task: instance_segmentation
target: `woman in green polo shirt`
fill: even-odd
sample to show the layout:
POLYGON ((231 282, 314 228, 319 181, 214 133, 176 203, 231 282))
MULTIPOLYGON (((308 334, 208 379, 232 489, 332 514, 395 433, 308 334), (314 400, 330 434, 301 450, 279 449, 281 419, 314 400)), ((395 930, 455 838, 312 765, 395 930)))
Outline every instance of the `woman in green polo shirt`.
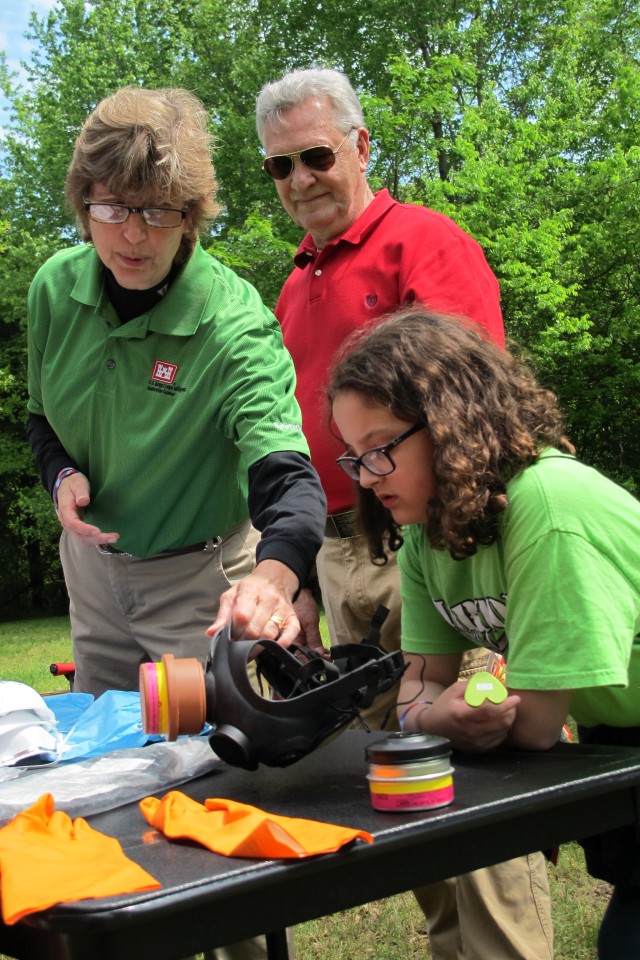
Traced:
MULTIPOLYGON (((583 741, 640 745, 640 504, 629 493, 577 459, 572 444, 565 438, 554 395, 538 386, 524 365, 483 338, 476 328, 411 307, 351 339, 331 376, 329 391, 334 423, 348 450, 338 462, 359 485, 359 512, 373 559, 384 562, 387 550, 400 550, 402 609, 402 645, 408 664, 397 699, 401 728, 447 736, 456 748, 486 752, 504 743, 527 749, 546 749, 558 740, 567 715, 576 718, 583 741), (479 645, 505 658, 508 696, 473 705, 465 700, 466 682, 457 682, 461 653, 479 645)), ((600 931, 599 957, 626 960, 640 956, 640 846, 634 830, 612 832, 585 842, 589 871, 614 884, 614 893, 600 931)))
POLYGON ((61 557, 69 595, 77 689, 98 695, 108 688, 137 689, 140 662, 160 659, 164 652, 207 660, 211 632, 231 619, 235 636, 295 639, 299 626, 291 601, 308 574, 323 536, 326 503, 302 433, 292 362, 282 343, 279 325, 254 288, 207 254, 198 239, 217 212, 211 138, 203 104, 185 89, 147 90, 127 86, 100 102, 80 130, 67 178, 67 199, 76 214, 83 242, 59 251, 37 272, 29 293, 29 436, 44 486, 51 492, 62 528, 61 557))

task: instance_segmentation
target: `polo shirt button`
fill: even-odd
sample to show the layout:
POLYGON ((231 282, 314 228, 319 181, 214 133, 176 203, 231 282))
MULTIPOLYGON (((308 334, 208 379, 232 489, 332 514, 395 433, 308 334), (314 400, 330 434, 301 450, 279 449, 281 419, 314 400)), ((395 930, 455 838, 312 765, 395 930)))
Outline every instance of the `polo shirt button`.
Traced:
POLYGON ((114 369, 116 366, 116 362, 114 359, 111 359, 107 360, 106 365, 108 369, 114 369))
POLYGON ((322 270, 321 269, 318 269, 314 271, 316 276, 321 276, 322 272, 322 270))

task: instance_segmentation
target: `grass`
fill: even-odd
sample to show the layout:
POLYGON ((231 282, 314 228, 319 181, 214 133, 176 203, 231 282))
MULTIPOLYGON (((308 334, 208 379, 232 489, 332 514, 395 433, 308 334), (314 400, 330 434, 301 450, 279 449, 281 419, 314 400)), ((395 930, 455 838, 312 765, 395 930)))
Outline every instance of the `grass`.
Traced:
POLYGON ((8 622, 0 622, 0 678, 20 681, 32 687, 41 694, 64 691, 68 689, 65 678, 52 676, 48 666, 55 661, 67 661, 72 659, 72 647, 69 621, 66 616, 8 622))
MULTIPOLYGON (((295 931, 296 953, 299 960, 372 960, 430 960, 431 956, 422 913, 412 895, 407 893, 359 907, 298 926, 295 931)), ((562 846, 557 866, 548 865, 555 935, 555 960, 596 960, 596 939, 598 927, 607 904, 610 887, 586 874, 582 850, 576 843, 562 846)), ((25 683, 42 693, 67 690, 65 679, 50 676, 49 665, 52 661, 71 660, 71 643, 68 617, 57 617, 35 620, 0 623, 0 677, 25 683)), ((0 960, 11 960, 1 955, 0 960)))

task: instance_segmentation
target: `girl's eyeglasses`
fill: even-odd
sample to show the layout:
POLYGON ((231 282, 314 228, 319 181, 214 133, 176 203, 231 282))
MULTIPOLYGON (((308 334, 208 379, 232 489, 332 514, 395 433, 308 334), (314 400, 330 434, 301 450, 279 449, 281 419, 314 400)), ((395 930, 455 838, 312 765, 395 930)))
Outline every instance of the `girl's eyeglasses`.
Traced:
POLYGON ((299 158, 303 164, 313 170, 323 172, 332 168, 335 164, 335 157, 342 147, 352 131, 358 128, 352 127, 335 150, 327 145, 321 145, 288 154, 278 155, 272 155, 265 158, 262 165, 265 172, 274 180, 285 180, 293 171, 295 158, 299 158))
POLYGON ((352 479, 359 483, 361 467, 363 467, 376 476, 385 476, 392 473, 396 469, 396 465, 390 455, 390 451, 396 447, 402 442, 417 432, 425 428, 425 424, 416 424, 387 444, 367 450, 360 457, 342 456, 335 461, 345 472, 352 479))

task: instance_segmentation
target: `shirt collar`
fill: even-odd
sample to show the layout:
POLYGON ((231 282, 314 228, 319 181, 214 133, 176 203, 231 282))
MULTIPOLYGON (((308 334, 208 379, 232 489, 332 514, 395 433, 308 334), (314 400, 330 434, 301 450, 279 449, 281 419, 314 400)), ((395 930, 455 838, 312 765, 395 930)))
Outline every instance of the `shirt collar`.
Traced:
MULTIPOLYGON (((148 313, 134 319, 119 329, 122 335, 134 334, 138 336, 145 334, 147 330, 159 333, 181 336, 191 336, 197 329, 205 312, 211 294, 212 278, 211 273, 200 268, 210 259, 198 241, 193 253, 176 276, 167 292, 148 313), (178 294, 180 298, 180 310, 176 311, 175 303, 178 294)), ((91 244, 90 251, 85 267, 79 274, 71 294, 73 298, 83 304, 97 308, 103 296, 108 301, 101 260, 91 244)))
MULTIPOLYGON (((324 250, 344 242, 356 245, 362 242, 366 236, 396 202, 390 195, 387 189, 383 189, 374 194, 374 199, 348 229, 343 233, 334 238, 325 245, 324 250)), ((307 233, 294 256, 294 263, 298 268, 303 269, 319 255, 317 249, 310 233, 307 233)))

